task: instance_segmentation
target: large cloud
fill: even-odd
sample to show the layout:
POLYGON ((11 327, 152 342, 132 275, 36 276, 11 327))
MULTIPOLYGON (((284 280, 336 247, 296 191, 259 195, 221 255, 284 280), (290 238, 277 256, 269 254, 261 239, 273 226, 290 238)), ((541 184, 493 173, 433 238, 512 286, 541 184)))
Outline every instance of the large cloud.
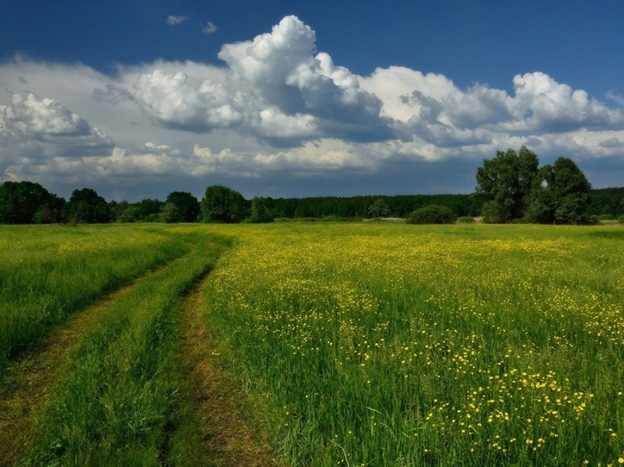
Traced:
POLYGON ((561 132, 587 128, 593 129, 602 128, 621 128, 624 124, 624 117, 620 111, 609 109, 602 103, 590 98, 584 90, 574 90, 568 85, 559 83, 544 73, 537 72, 514 76, 513 82, 516 95, 514 101, 517 120, 521 122, 520 130, 561 132))
POLYGON ((135 87, 139 90, 139 96, 146 111, 157 122, 165 126, 193 131, 205 131, 213 128, 228 127, 241 122, 242 115, 232 106, 231 99, 222 84, 206 80, 198 88, 190 83, 187 76, 183 71, 171 75, 159 69, 149 74, 142 75, 138 80, 135 87))
POLYGON ((93 136, 96 130, 92 129, 89 123, 54 100, 47 98, 39 99, 33 94, 29 94, 25 97, 15 93, 12 97, 12 108, 6 112, 7 119, 6 123, 8 128, 21 133, 25 136, 50 142, 59 137, 86 137, 93 136))
POLYGON ((229 66, 225 81, 212 80, 192 81, 184 72, 170 73, 160 70, 140 76, 135 86, 146 113, 158 123, 164 126, 198 132, 240 125, 243 129, 271 142, 297 145, 306 140, 323 136, 332 136, 355 140, 376 140, 390 138, 391 132, 387 122, 380 116, 381 102, 376 96, 361 89, 357 77, 344 68, 335 66, 327 53, 316 54, 315 32, 293 15, 285 18, 269 33, 258 36, 252 41, 224 45, 218 56, 229 66))
POLYGON ((28 95, 12 94, 12 106, 0 106, 0 141, 4 147, 0 154, 0 161, 6 164, 8 160, 20 157, 41 158, 62 154, 68 156, 78 153, 86 155, 113 147, 111 138, 95 127, 91 126, 88 122, 59 103, 49 98, 39 98, 30 92, 28 95))
POLYGON ((395 120, 395 128, 402 138, 422 140, 443 146, 451 145, 480 144, 493 138, 496 133, 523 133, 532 132, 537 135, 561 133, 586 129, 622 129, 624 125, 624 116, 621 111, 608 108, 605 104, 590 98, 584 90, 574 90, 568 85, 558 83, 547 74, 536 72, 513 77, 514 95, 509 95, 506 91, 475 84, 464 91, 459 89, 447 78, 441 75, 431 74, 424 75, 420 72, 399 67, 392 67, 388 69, 378 69, 369 77, 361 79, 363 88, 381 97, 383 104, 382 112, 395 120))

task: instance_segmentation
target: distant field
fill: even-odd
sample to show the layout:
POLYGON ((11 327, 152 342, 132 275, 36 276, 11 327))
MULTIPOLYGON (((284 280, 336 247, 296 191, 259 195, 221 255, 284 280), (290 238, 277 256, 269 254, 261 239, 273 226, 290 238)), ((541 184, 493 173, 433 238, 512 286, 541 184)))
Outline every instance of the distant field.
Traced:
POLYGON ((120 285, 143 276, 87 333, 57 378, 58 393, 38 411, 29 455, 32 462, 93 462, 90 452, 97 445, 98 459, 142 464, 195 462, 192 444, 176 435, 194 424, 189 389, 179 368, 180 302, 193 283, 211 269, 202 289, 203 318, 222 369, 240 386, 254 413, 240 413, 243 420, 262 420, 276 460, 286 465, 616 465, 624 463, 624 232, 622 226, 564 227, 525 225, 482 225, 418 226, 390 223, 292 223, 265 225, 161 225, 62 227, 0 227, 0 319, 10 315, 14 334, 2 334, 4 367, 14 367, 27 343, 45 337, 51 328, 120 285))

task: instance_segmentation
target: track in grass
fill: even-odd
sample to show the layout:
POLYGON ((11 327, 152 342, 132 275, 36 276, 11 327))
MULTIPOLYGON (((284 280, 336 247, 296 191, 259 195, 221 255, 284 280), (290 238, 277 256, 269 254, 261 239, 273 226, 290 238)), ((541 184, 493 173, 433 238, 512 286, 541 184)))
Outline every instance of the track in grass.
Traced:
POLYGON ((19 458, 20 454, 28 450, 29 444, 28 436, 33 416, 37 410, 45 405, 53 391, 54 383, 66 358, 79 342, 86 330, 96 322, 107 310, 111 303, 127 293, 137 282, 140 278, 114 292, 61 325, 31 351, 12 364, 4 376, 0 386, 0 431, 2 438, 0 445, 0 465, 15 465, 19 458))
POLYGON ((206 294, 204 289, 210 278, 209 274, 189 292, 183 312, 181 353, 183 361, 183 371, 190 384, 194 416, 195 430, 199 430, 199 436, 195 435, 201 445, 196 447, 206 459, 197 461, 203 465, 222 466, 262 466, 277 465, 271 454, 271 449, 266 435, 258 428, 251 428, 240 413, 249 409, 246 396, 230 375, 223 371, 219 363, 219 348, 214 336, 206 327, 204 317, 206 294))
MULTIPOLYGON (((199 460, 202 465, 243 465, 247 466, 274 465, 266 439, 257 429, 249 428, 240 414, 245 405, 245 397, 231 377, 224 375, 217 362, 217 355, 202 319, 203 287, 210 275, 202 275, 202 279, 186 290, 171 289, 184 295, 182 309, 178 308, 180 327, 172 326, 170 330, 180 334, 181 373, 179 381, 173 383, 188 388, 186 404, 189 416, 186 420, 187 427, 197 431, 185 452, 177 457, 170 452, 169 439, 181 435, 175 416, 166 424, 162 448, 156 463, 192 465, 199 460)), ((137 286, 149 277, 156 279, 155 273, 148 273, 81 312, 53 331, 32 350, 14 361, 0 382, 0 430, 2 437, 0 444, 0 465, 15 465, 34 452, 41 452, 39 434, 46 432, 44 444, 44 456, 27 459, 54 459, 45 455, 47 442, 54 442, 55 437, 49 438, 49 423, 55 419, 47 417, 50 407, 62 400, 57 397, 73 367, 67 364, 91 330, 102 320, 111 318, 110 312, 138 290, 137 286)), ((70 404, 66 410, 80 411, 79 407, 70 404)), ((175 400, 181 395, 174 391, 170 394, 175 400)), ((175 262, 159 269, 169 269, 175 262)))

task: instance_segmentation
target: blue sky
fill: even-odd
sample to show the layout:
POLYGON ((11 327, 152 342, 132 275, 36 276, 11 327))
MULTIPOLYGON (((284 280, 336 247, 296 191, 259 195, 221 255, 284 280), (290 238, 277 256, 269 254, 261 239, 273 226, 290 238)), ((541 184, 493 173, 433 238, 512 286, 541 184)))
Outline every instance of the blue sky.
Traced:
POLYGON ((32 180, 67 198, 75 188, 92 187, 107 199, 165 198, 170 191, 189 191, 201 198, 206 185, 221 183, 238 190, 246 197, 432 193, 468 193, 474 190, 476 168, 498 151, 525 145, 535 151, 544 165, 559 156, 570 157, 581 167, 594 187, 624 186, 624 79, 624 5, 620 0, 552 2, 521 2, 436 0, 379 2, 301 1, 115 1, 101 2, 4 0, 0 5, 0 177, 4 180, 32 180))

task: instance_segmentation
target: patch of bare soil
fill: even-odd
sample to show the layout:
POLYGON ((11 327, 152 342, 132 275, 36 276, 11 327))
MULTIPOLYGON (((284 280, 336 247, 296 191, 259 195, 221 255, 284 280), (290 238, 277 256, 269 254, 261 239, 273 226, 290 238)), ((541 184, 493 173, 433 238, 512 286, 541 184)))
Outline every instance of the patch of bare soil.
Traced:
POLYGON ((247 414, 250 409, 247 397, 232 376, 227 375, 219 364, 219 352, 215 346, 214 337, 207 329, 202 315, 205 310, 205 300, 204 285, 210 278, 209 274, 205 280, 191 291, 185 304, 182 350, 185 373, 192 383, 195 412, 201 432, 200 438, 203 445, 198 451, 203 451, 208 458, 197 459, 198 465, 225 466, 270 466, 279 464, 272 458, 270 444, 266 435, 259 428, 250 426, 242 414, 247 414))
POLYGON ((87 329, 94 324, 107 309, 110 303, 125 294, 136 282, 119 289, 94 305, 77 314, 57 328, 31 351, 21 357, 8 368, 0 384, 0 466, 9 466, 16 465, 22 455, 28 451, 30 446, 29 437, 33 415, 48 402, 60 369, 69 353, 74 349, 87 329))

